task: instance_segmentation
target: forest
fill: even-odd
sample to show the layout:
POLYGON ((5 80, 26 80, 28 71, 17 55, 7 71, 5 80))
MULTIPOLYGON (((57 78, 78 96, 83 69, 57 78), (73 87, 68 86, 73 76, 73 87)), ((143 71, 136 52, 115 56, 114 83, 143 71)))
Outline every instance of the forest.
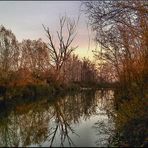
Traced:
POLYGON ((57 33, 58 41, 60 42, 56 46, 51 35, 48 28, 43 27, 48 39, 49 39, 49 43, 42 42, 42 39, 35 40, 25 39, 21 42, 18 42, 15 36, 12 31, 7 29, 3 26, 1 26, 0 31, 1 38, 0 39, 0 50, 0 80, 1 94, 7 93, 10 89, 10 98, 12 94, 13 96, 13 91, 19 89, 20 91, 24 88, 26 94, 28 89, 32 88, 31 91, 35 91, 32 89, 51 89, 51 91, 64 87, 66 89, 69 87, 73 88, 78 87, 81 85, 87 86, 88 84, 92 86, 97 84, 96 82, 99 77, 95 63, 93 63, 88 59, 84 58, 81 60, 72 52, 78 47, 72 47, 71 45, 75 37, 75 30, 76 28, 75 21, 69 18, 65 17, 61 17, 59 21, 60 25, 60 29, 57 33), (67 37, 64 37, 63 29, 66 29, 67 33, 67 37))
POLYGON ((76 21, 66 16, 61 17, 59 20, 59 28, 55 35, 58 38, 55 40, 49 28, 43 24, 42 27, 44 33, 48 40, 47 44, 40 38, 37 40, 25 39, 21 42, 18 41, 12 31, 4 26, 0 26, 0 101, 6 100, 7 101, 17 98, 21 98, 39 96, 60 94, 63 90, 64 92, 73 91, 78 91, 84 88, 91 89, 112 89, 114 92, 114 111, 108 109, 109 114, 113 116, 116 127, 112 141, 112 146, 119 146, 123 147, 136 146, 148 146, 148 74, 148 1, 142 0, 136 0, 118 1, 110 0, 108 1, 90 1, 82 2, 82 10, 89 20, 89 25, 95 34, 95 41, 99 48, 93 51, 96 63, 86 58, 81 59, 74 52, 77 48, 78 45, 73 45, 73 41, 76 39, 77 25, 76 21))

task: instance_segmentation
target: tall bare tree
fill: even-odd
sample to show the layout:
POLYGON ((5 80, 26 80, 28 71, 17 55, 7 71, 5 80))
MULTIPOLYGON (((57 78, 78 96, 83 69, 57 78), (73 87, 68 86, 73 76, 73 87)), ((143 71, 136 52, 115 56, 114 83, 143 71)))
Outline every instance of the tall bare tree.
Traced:
POLYGON ((60 24, 60 29, 57 31, 58 45, 54 41, 53 37, 48 27, 45 27, 43 24, 43 27, 45 31, 49 41, 48 43, 48 47, 51 60, 52 66, 56 68, 55 69, 57 77, 58 78, 61 68, 66 60, 70 57, 71 54, 77 47, 78 46, 74 47, 71 46, 73 41, 74 41, 76 34, 76 25, 77 27, 75 20, 71 20, 70 18, 66 17, 61 17, 59 22, 60 24))

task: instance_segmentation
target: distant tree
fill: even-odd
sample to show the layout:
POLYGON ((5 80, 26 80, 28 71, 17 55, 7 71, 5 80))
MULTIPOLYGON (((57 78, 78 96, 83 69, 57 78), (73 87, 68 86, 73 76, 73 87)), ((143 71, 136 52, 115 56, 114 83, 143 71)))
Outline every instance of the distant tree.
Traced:
POLYGON ((81 76, 81 81, 85 83, 89 83, 96 82, 97 73, 95 64, 94 64, 88 59, 84 58, 82 61, 81 76))
POLYGON ((80 81, 81 77, 81 68, 82 62, 78 57, 78 56, 74 54, 70 56, 63 65, 62 69, 61 70, 62 77, 64 82, 66 83, 70 83, 78 81, 80 81))
POLYGON ((20 43, 21 51, 21 56, 20 67, 27 67, 32 71, 46 71, 44 70, 50 67, 49 55, 46 43, 45 43, 40 39, 36 40, 32 40, 28 39, 29 40, 23 40, 21 44, 20 43))
POLYGON ((8 30, 3 26, 1 26, 0 29, 0 76, 2 80, 6 82, 9 76, 9 73, 12 71, 14 71, 18 69, 19 65, 19 50, 18 41, 16 39, 15 35, 9 30, 8 30))
POLYGON ((31 74, 33 78, 42 80, 46 80, 47 79, 46 72, 51 68, 50 64, 50 60, 49 53, 46 43, 45 43, 40 39, 36 40, 32 40, 28 39, 29 40, 23 40, 20 44, 20 63, 20 72, 22 71, 26 71, 31 74))

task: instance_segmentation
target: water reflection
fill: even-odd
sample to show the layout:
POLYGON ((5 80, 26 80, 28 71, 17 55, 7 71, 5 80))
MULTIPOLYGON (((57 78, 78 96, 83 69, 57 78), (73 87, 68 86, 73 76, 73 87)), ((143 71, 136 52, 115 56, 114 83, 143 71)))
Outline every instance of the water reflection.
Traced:
POLYGON ((114 110, 114 99, 113 101, 114 96, 113 91, 109 90, 111 91, 106 91, 100 90, 102 91, 97 91, 96 93, 96 97, 98 97, 97 101, 98 100, 100 101, 99 106, 100 104, 99 108, 101 112, 102 110, 102 114, 100 111, 99 115, 103 114, 102 115, 103 118, 99 118, 97 122, 96 121, 94 125, 93 126, 94 130, 95 128, 96 134, 98 138, 96 141, 96 145, 100 147, 106 147, 110 146, 110 143, 114 135, 115 127, 112 114, 114 112, 113 108, 114 110))
MULTIPOLYGON (((0 117, 0 146, 10 146, 10 147, 14 146, 18 147, 19 146, 62 146, 60 147, 69 146, 80 146, 76 139, 82 137, 81 131, 79 125, 83 126, 83 122, 88 123, 92 121, 91 123, 94 129, 96 129, 95 134, 97 130, 98 131, 97 127, 101 128, 98 126, 100 122, 105 121, 103 122, 109 121, 109 117, 108 117, 106 108, 107 106, 108 110, 111 105, 112 99, 112 91, 89 91, 85 91, 73 94, 69 94, 63 97, 59 97, 54 101, 50 101, 50 98, 32 102, 24 103, 20 104, 10 108, 6 105, 1 112, 0 117)), ((95 135, 97 138, 95 142, 92 134, 92 140, 95 144, 90 146, 97 146, 98 142, 98 138, 107 138, 100 132, 99 135, 95 135)), ((82 141, 82 143, 86 144, 86 141, 82 141)), ((105 141, 104 145, 108 143, 105 141)), ((88 128, 86 125, 86 131, 88 128)), ((82 136, 88 136, 87 134, 82 136)), ((104 126, 107 127, 108 125, 104 126)))

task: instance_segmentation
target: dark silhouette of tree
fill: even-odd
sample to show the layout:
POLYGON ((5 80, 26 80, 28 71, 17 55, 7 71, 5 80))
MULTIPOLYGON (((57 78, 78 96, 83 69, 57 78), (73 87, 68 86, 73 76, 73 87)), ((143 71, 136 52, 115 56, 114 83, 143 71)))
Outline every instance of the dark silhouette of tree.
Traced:
POLYGON ((51 60, 51 62, 55 68, 56 73, 57 77, 58 80, 59 78, 59 74, 62 67, 64 63, 69 57, 73 51, 78 47, 71 47, 71 45, 76 35, 76 22, 67 17, 61 17, 60 20, 60 28, 58 32, 57 30, 57 36, 59 43, 58 45, 54 42, 53 37, 48 27, 46 28, 43 24, 43 27, 49 40, 48 47, 51 60), (66 34, 67 36, 64 35, 66 34))

